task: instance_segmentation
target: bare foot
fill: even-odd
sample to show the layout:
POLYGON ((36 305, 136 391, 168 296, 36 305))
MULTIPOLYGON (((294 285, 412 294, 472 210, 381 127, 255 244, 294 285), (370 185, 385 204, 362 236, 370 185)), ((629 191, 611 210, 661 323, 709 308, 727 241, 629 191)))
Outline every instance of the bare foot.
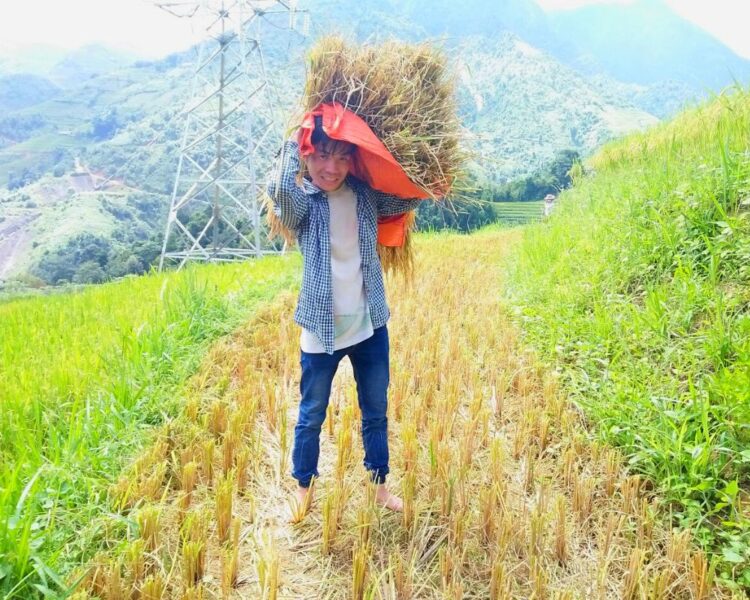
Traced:
POLYGON ((375 500, 377 504, 395 512, 403 512, 403 502, 401 498, 390 493, 384 483, 377 486, 375 500))
POLYGON ((305 517, 312 503, 314 496, 314 488, 312 485, 306 488, 301 486, 298 486, 293 497, 290 500, 290 509, 291 515, 289 520, 293 523, 298 523, 305 517))

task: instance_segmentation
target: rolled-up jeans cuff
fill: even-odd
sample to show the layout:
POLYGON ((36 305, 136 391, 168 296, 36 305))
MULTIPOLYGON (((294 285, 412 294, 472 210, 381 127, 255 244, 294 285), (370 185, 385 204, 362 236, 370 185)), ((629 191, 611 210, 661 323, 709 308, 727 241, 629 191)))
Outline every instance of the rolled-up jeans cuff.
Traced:
POLYGON ((389 467, 379 469, 371 470, 369 472, 371 481, 379 485, 384 484, 386 480, 386 477, 389 472, 389 467))
POLYGON ((313 479, 317 479, 317 478, 316 474, 308 478, 300 479, 296 477, 293 474, 293 478, 297 480, 299 487, 305 488, 309 488, 311 484, 313 479))

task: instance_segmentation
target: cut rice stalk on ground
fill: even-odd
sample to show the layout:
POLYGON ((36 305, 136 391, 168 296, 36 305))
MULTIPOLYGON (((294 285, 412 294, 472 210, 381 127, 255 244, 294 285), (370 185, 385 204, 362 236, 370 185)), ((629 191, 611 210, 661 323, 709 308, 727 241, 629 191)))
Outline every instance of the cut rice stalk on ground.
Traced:
POLYGON ((498 302, 503 257, 518 233, 487 231, 470 236, 444 235, 416 241, 420 284, 406 296, 391 288, 392 375, 389 396, 390 488, 403 494, 408 510, 398 515, 372 505, 366 483, 355 384, 347 362, 335 379, 328 419, 321 434, 321 464, 316 497, 304 520, 290 524, 288 503, 295 485, 289 474, 289 450, 298 407, 298 329, 292 324, 292 295, 214 348, 193 387, 200 404, 177 420, 125 481, 131 484, 130 502, 142 526, 131 530, 128 539, 110 539, 113 550, 89 569, 84 587, 104 599, 115 582, 122 590, 154 590, 164 585, 168 598, 226 597, 231 598, 484 598, 651 598, 718 599, 732 596, 715 585, 710 560, 690 545, 690 533, 669 531, 656 499, 641 478, 627 474, 616 451, 590 441, 583 420, 562 395, 555 378, 519 346, 516 332, 498 302), (239 489, 238 461, 225 465, 221 449, 231 437, 239 448, 250 448, 245 488, 239 489), (144 498, 145 484, 167 459, 161 494, 144 498), (198 482, 190 483, 197 464, 198 482), (206 459, 207 446, 216 450, 206 459))

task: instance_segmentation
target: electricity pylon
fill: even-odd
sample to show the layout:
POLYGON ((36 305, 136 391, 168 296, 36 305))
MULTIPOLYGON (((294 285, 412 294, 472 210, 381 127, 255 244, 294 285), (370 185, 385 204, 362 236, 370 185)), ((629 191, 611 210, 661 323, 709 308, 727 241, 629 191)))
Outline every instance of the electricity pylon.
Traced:
POLYGON ((178 270, 188 261, 234 261, 276 252, 264 244, 259 200, 267 159, 274 154, 282 125, 283 107, 267 71, 261 40, 262 29, 272 27, 277 41, 282 31, 305 36, 309 27, 309 14, 305 11, 298 11, 295 0, 195 0, 191 1, 155 1, 156 5, 178 16, 202 21, 207 39, 199 45, 199 56, 192 80, 191 100, 184 112, 184 128, 159 267, 161 271, 167 261, 176 262, 178 270))

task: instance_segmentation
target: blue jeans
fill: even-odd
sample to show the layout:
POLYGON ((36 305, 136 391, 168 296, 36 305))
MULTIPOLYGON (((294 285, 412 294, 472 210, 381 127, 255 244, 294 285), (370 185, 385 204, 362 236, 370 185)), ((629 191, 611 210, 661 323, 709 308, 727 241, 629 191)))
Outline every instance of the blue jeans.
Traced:
POLYGON ((292 455, 293 468, 292 475, 302 487, 309 487, 312 476, 318 478, 319 440, 321 428, 326 416, 332 381, 343 356, 350 356, 357 388, 359 404, 362 416, 362 432, 365 454, 364 465, 376 483, 383 483, 389 471, 389 457, 387 435, 387 390, 389 383, 389 342, 387 328, 383 326, 374 330, 373 336, 353 346, 335 351, 332 355, 325 353, 311 353, 301 352, 301 364, 302 370, 300 387, 301 399, 298 421, 295 428, 294 448, 292 455))

